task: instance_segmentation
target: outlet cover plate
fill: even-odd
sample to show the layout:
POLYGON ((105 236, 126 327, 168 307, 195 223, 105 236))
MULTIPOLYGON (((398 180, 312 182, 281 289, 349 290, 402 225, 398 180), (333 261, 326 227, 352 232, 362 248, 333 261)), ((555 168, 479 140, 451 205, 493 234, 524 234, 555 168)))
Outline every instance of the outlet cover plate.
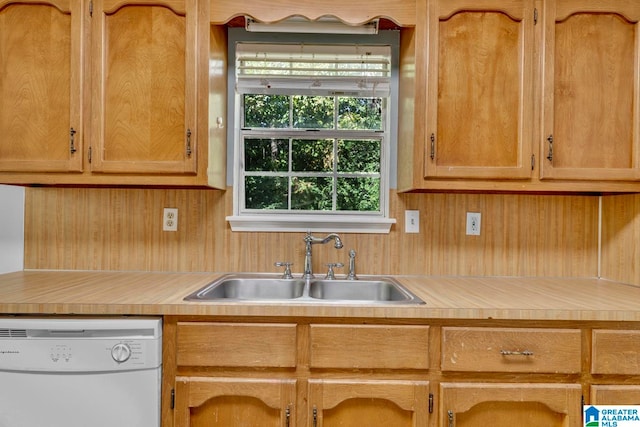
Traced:
POLYGON ((177 231, 178 227, 178 208, 163 208, 163 231, 177 231))

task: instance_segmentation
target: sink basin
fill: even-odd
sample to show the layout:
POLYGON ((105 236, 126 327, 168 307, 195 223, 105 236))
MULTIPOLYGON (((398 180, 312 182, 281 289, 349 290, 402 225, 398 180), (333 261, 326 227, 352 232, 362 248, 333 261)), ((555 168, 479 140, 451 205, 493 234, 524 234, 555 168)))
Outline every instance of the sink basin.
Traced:
POLYGON ((302 297, 305 286, 305 281, 296 279, 284 279, 273 277, 264 277, 240 276, 231 275, 224 276, 201 289, 186 297, 185 300, 286 300, 302 297))
POLYGON ((209 301, 222 302, 243 301, 247 302, 256 301, 320 303, 396 304, 425 304, 422 300, 417 297, 392 278, 373 276, 367 278, 362 277, 358 280, 333 279, 315 279, 305 280, 300 278, 288 279, 283 279, 279 276, 264 274, 229 274, 222 277, 184 298, 187 301, 209 301))
POLYGON ((377 280, 318 280, 310 282, 309 292, 309 296, 316 299, 336 301, 338 300, 349 301, 365 301, 407 303, 422 303, 422 301, 403 287, 403 286, 389 278, 377 280))

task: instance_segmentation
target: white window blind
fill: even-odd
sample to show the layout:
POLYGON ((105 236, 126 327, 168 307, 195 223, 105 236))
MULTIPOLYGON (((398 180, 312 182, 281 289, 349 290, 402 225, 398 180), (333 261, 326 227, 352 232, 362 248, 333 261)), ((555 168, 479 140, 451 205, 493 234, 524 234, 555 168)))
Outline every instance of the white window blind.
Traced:
POLYGON ((236 48, 236 91, 241 94, 288 94, 325 96, 342 95, 361 97, 388 97, 390 93, 390 46, 282 44, 254 43, 237 43, 236 48))

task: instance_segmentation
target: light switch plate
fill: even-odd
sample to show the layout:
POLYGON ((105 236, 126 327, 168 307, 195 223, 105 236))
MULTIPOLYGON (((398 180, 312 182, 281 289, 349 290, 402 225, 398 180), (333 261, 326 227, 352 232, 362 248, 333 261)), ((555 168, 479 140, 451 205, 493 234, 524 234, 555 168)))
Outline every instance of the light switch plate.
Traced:
POLYGON ((419 210, 405 210, 405 233, 419 233, 420 214, 419 210))
POLYGON ((474 235, 479 236, 481 229, 481 213, 473 212, 467 212, 466 225, 466 235, 474 235))

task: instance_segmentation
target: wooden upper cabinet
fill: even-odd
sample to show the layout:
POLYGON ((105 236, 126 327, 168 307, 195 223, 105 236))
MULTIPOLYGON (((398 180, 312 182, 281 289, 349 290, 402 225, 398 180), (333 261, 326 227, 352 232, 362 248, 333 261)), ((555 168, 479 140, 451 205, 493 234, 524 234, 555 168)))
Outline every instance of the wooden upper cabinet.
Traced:
POLYGON ((634 1, 577 0, 549 0, 544 2, 544 69, 543 142, 541 152, 541 179, 612 180, 640 180, 640 117, 638 104, 640 100, 638 55, 640 35, 640 3, 634 1))
POLYGON ((92 24, 93 45, 92 54, 92 171, 110 173, 147 173, 196 174, 196 53, 197 15, 196 0, 179 0, 168 3, 155 1, 94 0, 92 24))
POLYGON ((533 72, 534 38, 534 0, 505 1, 433 0, 428 3, 428 58, 425 169, 425 178, 527 179, 532 175, 533 72))
POLYGON ((15 1, 0 0, 0 171, 19 172, 62 172, 82 170, 82 148, 83 132, 81 108, 82 85, 81 43, 83 27, 82 10, 84 2, 76 0, 61 0, 15 1))

